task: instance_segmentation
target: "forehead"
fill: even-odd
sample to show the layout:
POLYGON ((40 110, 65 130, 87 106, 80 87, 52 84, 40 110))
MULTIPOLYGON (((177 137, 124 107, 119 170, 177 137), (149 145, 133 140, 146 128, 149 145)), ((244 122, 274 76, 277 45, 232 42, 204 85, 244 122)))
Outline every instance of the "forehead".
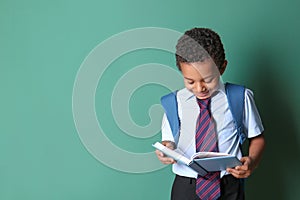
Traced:
POLYGON ((212 59, 205 59, 205 60, 201 62, 187 63, 180 63, 182 73, 185 78, 194 79, 204 79, 208 77, 219 75, 219 71, 216 65, 212 59))

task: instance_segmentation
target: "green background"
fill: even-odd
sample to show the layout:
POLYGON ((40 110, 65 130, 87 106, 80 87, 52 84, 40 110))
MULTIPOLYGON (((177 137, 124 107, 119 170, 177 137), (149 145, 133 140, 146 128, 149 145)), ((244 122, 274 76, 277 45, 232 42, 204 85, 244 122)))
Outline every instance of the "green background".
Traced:
MULTIPOLYGON (((121 172, 107 167, 92 156, 81 142, 75 127, 72 112, 72 91, 77 72, 84 59, 96 45, 113 35, 130 29, 149 26, 173 29, 181 32, 196 26, 209 27, 221 34, 229 64, 222 80, 245 84, 255 92, 255 97, 266 131, 267 147, 261 165, 246 182, 247 199, 300 199, 299 177, 300 159, 299 153, 300 131, 298 124, 300 108, 299 81, 300 46, 299 33, 300 3, 295 0, 280 1, 276 0, 265 0, 239 1, 235 0, 219 1, 204 1, 200 0, 182 1, 146 1, 134 0, 86 1, 56 0, 51 1, 39 0, 18 1, 0 0, 0 90, 1 94, 0 117, 0 200, 52 200, 57 199, 70 200, 83 199, 94 200, 98 199, 163 200, 169 199, 170 190, 173 177, 170 166, 154 172, 136 174, 121 172)), ((170 54, 153 50, 142 50, 134 55, 125 56, 114 63, 104 78, 105 84, 102 89, 103 95, 110 94, 114 84, 121 75, 135 65, 152 62, 162 63, 175 68, 174 57, 170 54), (126 66, 121 71, 117 64, 126 66)), ((110 109, 97 113, 109 138, 120 147, 135 152, 153 152, 150 144, 160 139, 159 134, 147 139, 132 138, 121 132, 113 121, 110 109)), ((147 111, 152 104, 159 102, 159 97, 168 91, 164 88, 153 85, 147 85, 134 93, 130 107, 133 119, 142 125, 148 124, 147 111)), ((105 100, 108 106, 109 99, 96 92, 97 110, 102 111, 103 105, 99 103, 105 100)))

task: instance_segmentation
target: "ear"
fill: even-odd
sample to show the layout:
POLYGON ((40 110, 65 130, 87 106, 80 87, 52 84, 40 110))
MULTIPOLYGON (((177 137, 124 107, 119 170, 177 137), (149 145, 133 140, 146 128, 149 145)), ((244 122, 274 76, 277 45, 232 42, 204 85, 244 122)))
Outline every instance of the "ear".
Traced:
POLYGON ((224 72, 226 68, 228 61, 227 63, 227 59, 226 61, 225 59, 223 64, 219 69, 220 74, 221 76, 224 72))

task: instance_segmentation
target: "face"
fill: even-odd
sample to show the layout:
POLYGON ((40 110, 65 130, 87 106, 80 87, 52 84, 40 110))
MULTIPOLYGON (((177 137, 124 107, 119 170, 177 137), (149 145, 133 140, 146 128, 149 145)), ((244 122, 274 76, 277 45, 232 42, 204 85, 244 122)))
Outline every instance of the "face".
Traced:
POLYGON ((224 71, 226 66, 226 62, 222 67, 222 70, 219 70, 212 59, 207 59, 202 62, 186 63, 180 63, 181 71, 184 78, 184 83, 186 88, 193 93, 196 97, 200 99, 204 99, 209 98, 212 94, 218 87, 220 77, 224 71))

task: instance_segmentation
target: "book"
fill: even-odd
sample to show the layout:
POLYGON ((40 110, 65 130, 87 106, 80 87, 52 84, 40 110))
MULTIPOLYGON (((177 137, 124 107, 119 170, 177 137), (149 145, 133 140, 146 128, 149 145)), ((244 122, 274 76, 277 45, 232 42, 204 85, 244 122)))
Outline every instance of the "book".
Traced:
POLYGON ((242 165, 241 161, 235 156, 229 154, 217 152, 198 152, 194 154, 191 158, 188 158, 178 149, 173 150, 165 146, 159 142, 155 143, 151 145, 166 155, 172 158, 179 163, 183 164, 187 166, 188 166, 199 174, 199 175, 204 176, 209 172, 212 172, 225 170, 228 168, 232 168, 239 165, 242 165))

